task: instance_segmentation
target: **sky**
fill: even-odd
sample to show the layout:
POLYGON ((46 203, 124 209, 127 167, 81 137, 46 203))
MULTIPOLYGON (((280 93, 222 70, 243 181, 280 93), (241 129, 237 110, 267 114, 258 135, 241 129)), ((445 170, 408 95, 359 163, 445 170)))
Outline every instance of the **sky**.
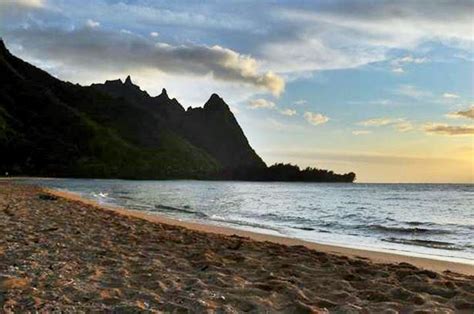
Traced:
POLYGON ((61 79, 86 85, 131 75, 133 81, 152 95, 159 94, 163 87, 186 108, 202 106, 212 93, 217 93, 229 104, 252 146, 267 164, 285 162, 343 172, 356 171, 358 182, 474 182, 474 1, 248 1, 72 0, 0 0, 0 35, 13 53, 61 79))

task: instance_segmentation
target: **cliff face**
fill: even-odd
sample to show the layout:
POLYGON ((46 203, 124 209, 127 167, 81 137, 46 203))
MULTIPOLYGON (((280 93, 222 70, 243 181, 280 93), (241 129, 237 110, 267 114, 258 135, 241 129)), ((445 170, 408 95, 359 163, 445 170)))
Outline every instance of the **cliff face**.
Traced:
POLYGON ((130 76, 123 84, 120 80, 114 81, 108 81, 103 84, 94 84, 93 87, 110 95, 119 98, 123 98, 157 116, 165 124, 167 128, 178 134, 194 145, 203 149, 212 156, 226 169, 233 169, 241 167, 258 168, 263 168, 267 166, 251 147, 246 137, 228 106, 221 97, 216 94, 212 95, 202 108, 189 108, 185 110, 177 100, 169 98, 165 89, 157 97, 152 97, 131 82, 130 76))
POLYGON ((234 169, 240 167, 266 167, 250 146, 235 118, 221 98, 214 94, 204 107, 186 110, 174 99, 170 99, 164 89, 160 96, 152 97, 131 82, 130 76, 124 82, 117 80, 85 87, 64 82, 12 55, 0 41, 0 172, 21 175, 112 177, 151 178, 206 178, 225 169, 234 169))
POLYGON ((189 108, 186 112, 181 133, 192 143, 203 148, 218 160, 227 168, 236 168, 235 166, 246 168, 262 168, 267 167, 263 161, 249 145, 248 141, 229 107, 219 95, 213 94, 206 103, 203 108, 189 108))

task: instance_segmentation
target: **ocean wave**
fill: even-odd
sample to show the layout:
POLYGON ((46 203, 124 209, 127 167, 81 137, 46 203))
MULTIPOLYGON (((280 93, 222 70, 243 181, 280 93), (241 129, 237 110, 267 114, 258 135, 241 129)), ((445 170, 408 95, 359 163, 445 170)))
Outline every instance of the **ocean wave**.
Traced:
POLYGON ((154 206, 156 207, 154 208, 159 209, 171 212, 177 212, 194 215, 201 218, 208 218, 209 216, 204 213, 200 212, 193 211, 189 209, 191 207, 187 206, 186 207, 188 208, 181 208, 169 206, 167 205, 158 204, 154 206))
POLYGON ((447 230, 441 229, 433 229, 414 227, 405 227, 389 226, 374 224, 373 225, 363 226, 359 226, 359 229, 368 229, 373 231, 377 231, 385 233, 410 234, 450 234, 451 232, 447 230))
POLYGON ((251 222, 243 220, 234 219, 230 219, 223 217, 215 215, 213 215, 209 218, 215 221, 216 221, 243 226, 251 227, 255 228, 271 230, 280 232, 282 230, 281 229, 274 226, 272 226, 264 224, 251 222))
POLYGON ((310 227, 300 226, 302 227, 294 226, 290 226, 291 228, 306 231, 316 231, 322 233, 331 233, 331 231, 323 229, 318 229, 310 227))
POLYGON ((463 250, 463 249, 453 243, 440 241, 429 240, 413 239, 409 239, 395 238, 391 237, 391 238, 382 239, 382 241, 401 244, 404 244, 420 246, 432 248, 448 250, 463 250))
POLYGON ((344 228, 344 226, 336 222, 321 222, 317 224, 317 225, 321 227, 332 228, 344 228))
POLYGON ((407 197, 403 197, 394 196, 390 197, 384 198, 381 200, 386 201, 394 200, 401 201, 409 200, 412 198, 407 197))
POLYGON ((333 233, 331 231, 323 229, 318 229, 318 232, 325 233, 333 233))
POLYGON ((307 227, 301 226, 303 227, 297 227, 293 226, 292 228, 301 230, 306 231, 315 231, 316 229, 311 227, 307 227))
POLYGON ((309 218, 302 217, 300 216, 284 215, 280 215, 272 213, 264 213, 266 214, 262 214, 258 215, 258 218, 261 218, 279 222, 282 221, 287 222, 291 222, 303 224, 310 224, 315 223, 315 221, 309 218))
POLYGON ((402 222, 408 225, 417 226, 424 225, 428 224, 427 223, 415 221, 405 221, 407 222, 402 222))
POLYGON ((153 211, 154 208, 152 206, 144 204, 142 204, 130 203, 126 206, 134 210, 152 211, 153 211))
POLYGON ((470 232, 470 230, 474 230, 474 225, 467 225, 452 223, 445 223, 443 224, 431 222, 409 221, 402 221, 401 223, 411 226, 427 226, 431 228, 432 229, 439 229, 446 230, 443 228, 446 228, 452 230, 456 230, 456 232, 459 232, 465 230, 466 232, 470 232))

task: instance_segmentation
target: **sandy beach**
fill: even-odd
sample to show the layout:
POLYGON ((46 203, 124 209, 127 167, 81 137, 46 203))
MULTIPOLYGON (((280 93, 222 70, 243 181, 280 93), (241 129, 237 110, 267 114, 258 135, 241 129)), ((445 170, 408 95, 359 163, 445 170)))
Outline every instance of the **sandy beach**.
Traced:
POLYGON ((347 313, 388 312, 447 313, 451 312, 470 313, 474 311, 474 266, 464 264, 332 246, 214 226, 185 222, 123 209, 100 206, 71 194, 0 181, 0 297, 0 309, 7 312, 66 310, 65 311, 96 311, 207 312, 216 312, 347 313))

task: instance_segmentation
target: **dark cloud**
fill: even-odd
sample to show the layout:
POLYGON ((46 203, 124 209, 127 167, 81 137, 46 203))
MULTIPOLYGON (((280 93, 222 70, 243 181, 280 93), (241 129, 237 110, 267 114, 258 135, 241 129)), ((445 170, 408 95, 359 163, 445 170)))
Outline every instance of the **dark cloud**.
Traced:
POLYGON ((100 29, 99 22, 94 22, 95 27, 85 27, 68 31, 57 28, 49 28, 33 27, 11 30, 7 32, 6 40, 20 46, 31 57, 54 63, 59 63, 74 67, 121 71, 144 69, 154 69, 168 73, 187 75, 210 75, 218 80, 248 84, 270 91, 277 96, 284 90, 284 82, 281 77, 271 72, 260 73, 258 63, 254 58, 220 46, 189 45, 172 45, 165 43, 155 42, 151 39, 124 32, 113 32, 100 29))
POLYGON ((389 0, 367 1, 350 0, 348 1, 341 1, 327 2, 320 10, 325 12, 329 12, 335 14, 374 20, 395 19, 404 19, 416 16, 420 19, 442 20, 439 22, 444 22, 457 19, 461 16, 467 17, 472 15, 472 10, 474 10, 474 2, 470 0, 461 0, 453 1, 437 0, 423 1, 401 0, 395 1, 389 0))
POLYGON ((474 119, 474 106, 469 109, 463 111, 463 110, 451 113, 448 114, 448 117, 453 118, 463 118, 474 119))
POLYGON ((474 126, 452 126, 444 124, 429 124, 424 127, 425 132, 432 134, 451 135, 473 135, 474 133, 474 126))

